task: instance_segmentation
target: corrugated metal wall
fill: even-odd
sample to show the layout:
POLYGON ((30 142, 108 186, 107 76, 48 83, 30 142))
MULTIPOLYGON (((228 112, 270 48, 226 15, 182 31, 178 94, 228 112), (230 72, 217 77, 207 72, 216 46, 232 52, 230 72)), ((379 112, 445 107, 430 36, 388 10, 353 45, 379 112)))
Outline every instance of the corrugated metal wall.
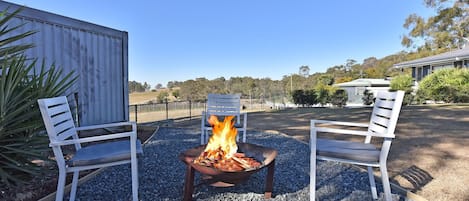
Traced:
MULTIPOLYGON (((128 36, 127 32, 113 29, 66 17, 30 8, 23 8, 22 12, 11 22, 15 24, 24 23, 23 30, 37 30, 37 33, 21 42, 34 43, 36 47, 25 52, 29 57, 38 58, 38 68, 44 59, 47 67, 54 63, 63 69, 66 73, 74 71, 79 77, 76 83, 66 95, 73 97, 78 97, 78 112, 79 122, 81 126, 122 121, 128 120, 128 36)), ((18 5, 0 1, 0 9, 12 12, 17 9, 18 5)))

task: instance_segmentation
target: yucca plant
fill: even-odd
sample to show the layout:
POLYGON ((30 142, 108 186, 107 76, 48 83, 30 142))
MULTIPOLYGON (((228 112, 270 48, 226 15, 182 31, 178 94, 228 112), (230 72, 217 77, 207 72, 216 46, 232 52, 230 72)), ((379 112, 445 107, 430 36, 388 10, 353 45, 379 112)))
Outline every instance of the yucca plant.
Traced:
POLYGON ((43 61, 40 70, 35 70, 36 63, 37 59, 27 58, 24 54, 24 50, 33 47, 33 44, 16 44, 13 42, 18 41, 35 33, 35 31, 28 31, 16 34, 11 34, 23 25, 20 25, 9 28, 8 21, 21 10, 17 10, 9 14, 4 10, 0 15, 0 67, 1 71, 0 80, 0 181, 2 185, 19 184, 44 170, 44 169, 32 163, 33 159, 46 159, 48 148, 48 140, 47 136, 38 134, 44 129, 36 99, 61 95, 73 84, 76 79, 72 73, 64 75, 62 71, 53 65, 48 69, 43 61))

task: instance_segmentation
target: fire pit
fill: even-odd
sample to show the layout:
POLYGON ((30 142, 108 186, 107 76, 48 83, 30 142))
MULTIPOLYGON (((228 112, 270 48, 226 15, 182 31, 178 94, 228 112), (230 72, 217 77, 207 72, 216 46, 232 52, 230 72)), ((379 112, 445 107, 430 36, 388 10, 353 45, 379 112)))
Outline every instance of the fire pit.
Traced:
POLYGON ((268 168, 266 177, 265 198, 271 198, 273 183, 275 160, 277 153, 275 149, 270 148, 248 143, 236 143, 235 138, 238 131, 233 126, 232 116, 225 118, 224 122, 220 123, 216 117, 211 117, 209 121, 213 127, 213 134, 209 140, 208 144, 199 146, 185 151, 179 155, 179 159, 186 164, 186 172, 184 192, 184 200, 192 200, 192 196, 194 188, 194 176, 195 170, 202 174, 203 183, 219 187, 225 187, 232 186, 247 180, 253 174, 266 167, 268 168))

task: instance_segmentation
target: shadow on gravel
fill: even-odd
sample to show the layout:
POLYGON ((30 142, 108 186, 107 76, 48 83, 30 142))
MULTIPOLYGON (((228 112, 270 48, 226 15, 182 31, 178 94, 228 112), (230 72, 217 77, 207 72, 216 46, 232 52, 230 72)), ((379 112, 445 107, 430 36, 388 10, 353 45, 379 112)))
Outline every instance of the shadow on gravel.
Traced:
MULTIPOLYGON (((144 147, 144 155, 139 162, 139 196, 140 200, 182 200, 185 175, 185 164, 178 159, 178 155, 185 150, 199 145, 199 130, 162 127, 157 133, 144 147)), ((273 195, 272 201, 283 200, 309 200, 309 146, 290 137, 266 132, 252 132, 248 134, 249 143, 276 148, 279 153, 276 160, 273 195)), ((328 162, 319 162, 317 175, 317 195, 320 200, 371 200, 371 196, 367 174, 356 170, 346 165, 328 162)), ((124 165, 107 169, 92 179, 79 186, 77 194, 77 200, 129 200, 131 194, 130 175, 129 166, 124 165)), ((264 193, 266 174, 267 169, 263 169, 257 173, 253 174, 248 181, 233 187, 222 188, 200 185, 194 189, 193 200, 264 200, 264 193)), ((196 172, 195 184, 200 183, 200 175, 196 172)), ((393 195, 396 200, 404 200, 400 195, 393 195)), ((382 192, 382 188, 378 185, 378 191, 382 192)))

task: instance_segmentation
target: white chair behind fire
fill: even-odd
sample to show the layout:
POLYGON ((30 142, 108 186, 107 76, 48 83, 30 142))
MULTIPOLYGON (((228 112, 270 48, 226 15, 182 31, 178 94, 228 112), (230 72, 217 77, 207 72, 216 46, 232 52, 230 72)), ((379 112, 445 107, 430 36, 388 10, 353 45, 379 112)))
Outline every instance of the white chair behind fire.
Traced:
MULTIPOLYGON (((241 113, 240 94, 208 94, 207 98, 206 111, 202 112, 201 123, 201 144, 208 143, 209 133, 212 129, 211 125, 207 121, 211 115, 215 115, 220 118, 220 117, 231 116, 235 116, 235 122, 234 126, 238 131, 243 133, 242 142, 246 142, 247 117, 247 113, 241 113)), ((237 141, 239 141, 239 135, 237 135, 237 141)))
POLYGON ((135 122, 127 122, 107 124, 82 127, 75 127, 70 110, 68 102, 65 96, 55 98, 39 99, 38 102, 42 116, 50 141, 50 145, 55 156, 59 170, 59 177, 57 187, 56 201, 63 201, 64 190, 66 175, 69 172, 73 172, 72 186, 70 196, 70 200, 74 200, 77 190, 79 171, 117 165, 131 163, 132 191, 132 197, 134 201, 138 200, 138 181, 137 154, 143 154, 141 143, 137 138, 137 127, 135 122), (81 131, 109 128, 118 128, 121 127, 131 127, 131 130, 127 129, 123 132, 80 138, 81 131), (69 159, 64 158, 63 146, 74 145, 75 151, 74 155, 69 159), (84 143, 88 143, 92 142, 95 144, 84 146, 84 143), (120 139, 109 142, 110 139, 120 139))
POLYGON ((368 124, 321 120, 311 120, 311 134, 310 138, 311 156, 310 160, 311 164, 310 181, 310 200, 315 200, 316 159, 331 161, 335 161, 359 165, 367 166, 372 195, 373 199, 377 199, 377 192, 372 167, 379 167, 383 185, 385 200, 391 201, 391 190, 387 170, 386 163, 392 140, 396 136, 394 134, 404 95, 404 91, 390 92, 378 92, 369 123, 368 124), (364 142, 355 142, 344 140, 337 140, 317 138, 317 133, 331 133, 364 136, 364 142), (382 140, 382 146, 376 146, 370 143, 373 136, 382 140), (324 127, 329 125, 338 126, 344 126, 349 129, 324 127), (350 129, 353 127, 360 129, 350 129))

